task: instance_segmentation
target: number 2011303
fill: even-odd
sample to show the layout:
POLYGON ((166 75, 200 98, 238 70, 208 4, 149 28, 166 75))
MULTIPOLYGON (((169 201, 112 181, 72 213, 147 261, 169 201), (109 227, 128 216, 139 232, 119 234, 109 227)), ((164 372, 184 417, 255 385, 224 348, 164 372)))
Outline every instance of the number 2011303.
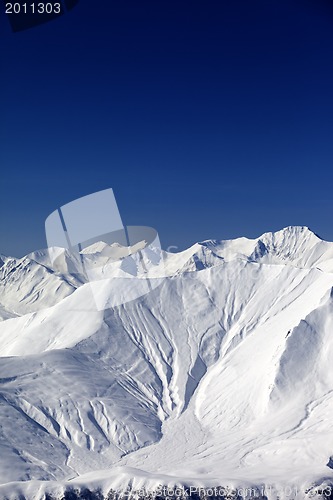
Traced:
POLYGON ((21 4, 17 2, 15 3, 6 3, 6 14, 25 14, 30 13, 35 14, 61 14, 61 3, 44 3, 40 2, 36 3, 25 3, 21 4))

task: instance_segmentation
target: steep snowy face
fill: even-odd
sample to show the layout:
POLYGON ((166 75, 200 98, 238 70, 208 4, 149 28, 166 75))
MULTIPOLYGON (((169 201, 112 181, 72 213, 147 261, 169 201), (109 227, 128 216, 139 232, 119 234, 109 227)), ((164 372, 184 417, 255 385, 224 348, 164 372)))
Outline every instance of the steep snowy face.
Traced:
POLYGON ((0 307, 7 311, 9 317, 23 314, 43 308, 51 306, 70 294, 75 289, 75 285, 62 276, 56 275, 53 270, 42 264, 40 264, 29 256, 21 259, 7 259, 0 269, 0 307))
MULTIPOLYGON (((332 244, 323 242, 306 228, 287 228, 277 233, 267 233, 257 240, 206 241, 178 254, 164 254, 165 276, 157 288, 144 296, 104 311, 96 311, 89 283, 79 285, 75 274, 72 282, 53 272, 46 264, 44 254, 6 264, 3 285, 7 307, 12 306, 23 285, 38 292, 34 312, 2 321, 0 327, 0 482, 33 479, 64 479, 94 470, 118 467, 140 469, 145 475, 158 474, 174 476, 187 480, 194 477, 209 485, 213 480, 221 484, 229 478, 252 481, 257 484, 268 481, 284 482, 290 475, 296 481, 309 481, 330 475, 329 458, 333 452, 333 432, 329 417, 333 410, 333 381, 332 300, 333 274, 322 269, 330 266, 332 244), (63 287, 63 296, 47 306, 56 285, 63 287), (17 277, 11 282, 9 264, 17 277)), ((110 248, 103 243, 83 251, 85 258, 110 258, 110 248)), ((118 294, 117 279, 109 287, 109 294, 118 294)), ((23 300, 24 307, 30 306, 29 296, 23 300)))

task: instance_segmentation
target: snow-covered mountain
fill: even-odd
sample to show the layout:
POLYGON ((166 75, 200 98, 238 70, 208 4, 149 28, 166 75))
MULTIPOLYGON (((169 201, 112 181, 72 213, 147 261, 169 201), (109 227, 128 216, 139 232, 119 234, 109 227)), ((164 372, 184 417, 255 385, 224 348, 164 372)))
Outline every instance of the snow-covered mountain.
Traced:
MULTIPOLYGON (((145 487, 154 489, 159 484, 239 487, 244 485, 269 486, 280 489, 280 499, 285 485, 299 488, 301 498, 306 498, 305 489, 323 481, 332 481, 333 429, 330 419, 333 411, 333 243, 323 241, 306 227, 289 227, 253 240, 243 238, 227 241, 203 241, 180 253, 163 253, 161 258, 143 243, 133 250, 141 251, 140 259, 133 255, 128 267, 126 249, 99 242, 82 251, 80 256, 60 251, 56 266, 47 251, 40 251, 21 259, 1 257, 0 334, 0 492, 0 497, 39 499, 47 492, 60 496, 70 486, 108 489, 145 487), (148 268, 159 284, 146 295, 105 310, 97 310, 91 292, 91 285, 82 271, 82 262, 113 276, 107 292, 113 296, 119 294, 119 276, 133 275, 143 279, 148 268)), ((273 491, 266 498, 278 498, 273 491)))

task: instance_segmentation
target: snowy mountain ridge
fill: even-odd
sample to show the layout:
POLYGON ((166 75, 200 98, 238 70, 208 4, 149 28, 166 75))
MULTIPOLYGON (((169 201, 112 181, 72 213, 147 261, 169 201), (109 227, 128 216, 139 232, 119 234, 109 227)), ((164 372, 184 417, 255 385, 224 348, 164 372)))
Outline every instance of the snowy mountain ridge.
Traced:
MULTIPOLYGON (((333 243, 323 241, 305 227, 291 227, 253 240, 242 238, 226 241, 207 240, 179 253, 163 253, 163 262, 156 260, 152 249, 138 245, 146 263, 155 262, 153 274, 164 278, 158 287, 145 296, 103 311, 95 310, 89 286, 77 272, 79 261, 67 251, 61 254, 64 273, 52 268, 47 252, 39 251, 21 259, 6 258, 1 268, 0 385, 0 496, 42 498, 46 490, 58 495, 71 484, 91 485, 104 489, 143 485, 152 488, 158 484, 239 485, 272 485, 276 488, 288 483, 304 489, 333 477, 333 471, 328 465, 333 452, 333 432, 329 419, 333 409, 333 320, 333 243)), ((122 265, 105 243, 95 244, 82 252, 83 258, 101 265, 114 266, 114 281, 108 293, 117 294, 117 274, 122 265)))
MULTIPOLYGON (((314 267, 329 272, 333 272, 333 243, 325 242, 315 235, 309 228, 301 226, 297 227, 291 226, 275 233, 266 233, 256 239, 240 238, 233 240, 209 240, 194 244, 188 249, 178 253, 162 252, 162 265, 153 266, 152 276, 170 276, 203 269, 236 259, 243 259, 250 262, 273 264, 286 264, 304 268, 314 267)), ((60 252, 61 265, 58 260, 56 269, 51 262, 49 250, 40 250, 20 259, 2 257, 3 264, 0 268, 0 310, 6 310, 5 318, 31 312, 43 307, 51 306, 69 295, 80 286, 87 282, 87 278, 81 275, 79 257, 67 250, 60 252)), ((108 273, 117 277, 123 259, 128 252, 128 248, 98 242, 80 252, 87 263, 96 259, 101 266, 108 265, 108 273)), ((138 244, 134 251, 144 248, 144 244, 138 244)), ((149 255, 145 255, 145 259, 149 261, 149 255)))

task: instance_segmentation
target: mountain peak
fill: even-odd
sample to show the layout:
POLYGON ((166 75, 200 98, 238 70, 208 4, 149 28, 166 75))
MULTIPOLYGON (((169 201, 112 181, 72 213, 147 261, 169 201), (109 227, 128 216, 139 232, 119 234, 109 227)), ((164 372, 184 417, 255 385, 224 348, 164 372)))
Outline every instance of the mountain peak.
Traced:
POLYGON ((306 226, 288 226, 278 231, 272 232, 267 232, 260 236, 257 241, 267 242, 274 247, 284 245, 282 246, 291 245, 295 247, 295 248, 302 244, 313 246, 313 245, 322 241, 313 231, 306 226))
POLYGON ((318 235, 307 226, 287 226, 277 231, 270 231, 261 235, 258 239, 262 239, 266 236, 274 236, 275 238, 281 236, 289 238, 290 237, 301 238, 299 237, 306 238, 312 238, 314 237, 321 241, 321 239, 318 235))
POLYGON ((288 236, 292 236, 299 237, 297 236, 307 237, 305 236, 311 237, 315 236, 317 238, 321 240, 321 238, 307 226, 287 226, 276 232, 268 233, 263 233, 266 234, 272 234, 277 235, 282 234, 288 236))

